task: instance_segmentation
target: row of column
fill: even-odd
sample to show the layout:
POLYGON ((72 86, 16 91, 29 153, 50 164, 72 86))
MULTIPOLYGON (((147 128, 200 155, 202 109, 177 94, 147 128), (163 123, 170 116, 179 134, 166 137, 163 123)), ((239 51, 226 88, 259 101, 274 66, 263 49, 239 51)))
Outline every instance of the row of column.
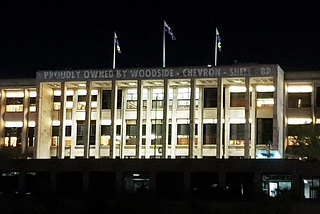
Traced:
MULTIPOLYGON (((223 85, 223 79, 218 77, 217 111, 217 115, 212 115, 212 118, 217 118, 217 135, 216 158, 228 158, 228 146, 230 131, 230 112, 229 108, 230 104, 229 85, 223 85), (225 108, 223 108, 223 89, 225 86, 225 108), (225 143, 223 146, 223 124, 224 126, 225 143)), ((190 85, 191 91, 190 95, 189 118, 190 133, 189 136, 189 148, 188 157, 193 158, 196 156, 202 159, 203 115, 203 89, 201 86, 198 105, 198 113, 196 116, 195 101, 195 79, 190 79, 190 85), (195 149, 195 130, 196 118, 198 118, 198 142, 197 149, 195 149)), ((250 79, 245 77, 245 84, 246 88, 245 97, 245 135, 244 158, 255 157, 255 145, 256 137, 255 133, 256 127, 256 94, 255 87, 253 87, 252 100, 252 106, 250 111, 250 79), (252 119, 250 133, 250 125, 249 118, 252 119), (251 152, 250 149, 250 137, 251 139, 251 152)), ((137 114, 136 121, 137 131, 135 157, 139 159, 142 157, 142 136, 143 114, 143 81, 138 79, 137 90, 137 114)), ((163 124, 164 130, 162 144, 162 158, 168 158, 169 154, 174 159, 175 153, 168 154, 169 113, 169 88, 168 79, 164 79, 163 119, 163 124)), ((112 80, 111 113, 111 132, 110 149, 109 158, 116 158, 116 132, 118 88, 116 80, 112 80)), ((57 153, 57 158, 64 158, 65 138, 66 102, 66 82, 61 82, 61 105, 59 114, 60 122, 60 129, 59 143, 57 153)), ((86 85, 87 96, 86 97, 85 124, 84 158, 90 158, 90 147, 89 143, 90 139, 91 109, 91 82, 87 80, 86 85)), ((122 127, 126 127, 126 120, 125 116, 126 104, 126 94, 122 92, 122 104, 121 115, 122 127)), ((124 158, 124 147, 126 140, 126 128, 121 128, 121 137, 120 158, 124 158)), ((150 120, 152 94, 149 91, 147 110, 147 121, 150 120)), ((177 104, 173 101, 172 112, 172 125, 176 125, 176 114, 177 104)), ((97 122, 96 131, 96 142, 100 142, 100 122, 97 122)), ((76 124, 76 111, 72 111, 73 124, 76 124)), ((146 148, 150 148, 150 136, 147 136, 146 144, 146 148)), ((97 115, 97 121, 100 121, 100 112, 101 106, 98 106, 97 115)), ((171 129, 174 137, 177 133, 175 127, 171 129)), ((96 149, 100 152, 99 143, 96 143, 96 149)), ((73 128, 73 136, 76 136, 76 129, 73 128)), ((173 142, 170 149, 171 149, 177 144, 173 142)), ((74 100, 74 109, 76 105, 76 98, 74 100)), ((101 100, 99 92, 98 100, 101 100)), ((145 154, 147 159, 149 154, 145 154)), ((75 92, 74 98, 77 96, 75 92)), ((150 133, 149 129, 146 133, 150 133)), ((177 96, 175 91, 174 96, 177 96)), ((150 129, 151 127, 147 126, 150 129)))

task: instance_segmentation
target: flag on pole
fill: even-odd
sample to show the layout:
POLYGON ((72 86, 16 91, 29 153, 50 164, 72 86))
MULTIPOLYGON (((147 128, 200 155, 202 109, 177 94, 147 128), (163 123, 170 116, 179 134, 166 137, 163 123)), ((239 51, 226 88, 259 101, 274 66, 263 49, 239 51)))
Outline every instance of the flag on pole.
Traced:
POLYGON ((122 53, 120 48, 118 38, 115 32, 115 36, 114 39, 115 37, 115 42, 117 50, 118 53, 122 53))
POLYGON ((172 30, 171 29, 164 20, 164 24, 165 30, 169 35, 171 35, 172 40, 176 40, 176 38, 173 34, 172 30))
POLYGON ((217 42, 217 46, 220 52, 221 52, 222 45, 221 47, 221 45, 222 41, 218 31, 218 29, 216 29, 217 42))

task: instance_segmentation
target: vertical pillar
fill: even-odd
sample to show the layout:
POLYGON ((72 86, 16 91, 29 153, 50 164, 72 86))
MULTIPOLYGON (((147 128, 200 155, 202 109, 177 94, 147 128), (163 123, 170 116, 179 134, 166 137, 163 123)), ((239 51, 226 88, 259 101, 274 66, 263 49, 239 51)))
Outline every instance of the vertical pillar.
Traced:
POLYGON ((251 158, 255 159, 256 155, 256 145, 257 141, 256 136, 257 132, 256 127, 257 117, 256 119, 257 109, 257 96, 256 87, 255 85, 251 88, 253 88, 252 93, 252 97, 251 101, 252 105, 251 107, 250 114, 252 119, 251 126, 251 150, 250 154, 251 158))
POLYGON ((194 156, 193 152, 194 148, 195 130, 195 81, 193 77, 191 80, 190 78, 190 85, 191 89, 190 100, 189 114, 189 118, 190 124, 189 123, 190 128, 189 139, 189 158, 193 158, 194 156))
POLYGON ((176 155, 177 136, 177 102, 177 89, 175 86, 173 89, 173 93, 172 110, 172 119, 171 142, 171 159, 175 159, 176 155))
MULTIPOLYGON (((222 78, 218 78, 217 98, 217 127, 216 150, 216 158, 221 159, 223 156, 223 115, 223 87, 222 78)), ((227 106, 226 107, 227 109, 227 106)), ((225 146, 226 148, 226 145, 225 146)))
POLYGON ((136 144, 136 153, 135 157, 139 159, 141 158, 141 154, 142 136, 142 122, 143 104, 143 88, 142 81, 140 78, 138 81, 138 86, 137 91, 138 95, 137 100, 137 120, 136 125, 137 129, 136 144))
POLYGON ((228 149, 230 148, 228 148, 230 141, 230 110, 229 112, 230 106, 230 94, 229 85, 226 85, 225 88, 225 100, 224 117, 224 127, 225 129, 224 134, 225 138, 224 145, 224 158, 229 158, 229 154, 228 149))
POLYGON ((117 171, 116 174, 116 196, 119 197, 121 196, 122 192, 122 185, 123 181, 122 181, 123 179, 122 172, 117 171))
POLYGON ((168 117, 169 107, 169 88, 168 79, 164 79, 164 91, 163 110, 163 129, 161 129, 165 132, 162 132, 163 137, 162 140, 162 158, 168 159, 168 151, 167 153, 168 148, 168 144, 169 128, 169 121, 168 117))
POLYGON ((250 113, 250 79, 249 77, 245 77, 245 85, 246 89, 245 96, 245 141, 244 154, 244 158, 250 159, 249 148, 250 132, 251 134, 250 129, 250 125, 249 121, 250 113))
POLYGON ((117 87, 116 80, 114 79, 112 80, 111 101, 111 133, 110 150, 109 157, 113 159, 115 159, 116 155, 116 130, 117 112, 117 87))
POLYGON ((152 105, 152 88, 149 87, 148 90, 148 94, 146 114, 146 137, 145 154, 145 158, 148 159, 150 158, 151 152, 154 150, 150 150, 151 144, 151 127, 152 125, 151 121, 152 105))
POLYGON ((86 102, 85 119, 85 127, 84 140, 85 138, 84 147, 84 158, 89 159, 90 155, 90 137, 91 119, 91 83, 92 82, 88 81, 86 83, 86 102))
POLYGON ((90 176, 90 172, 86 171, 83 171, 83 178, 82 189, 83 191, 87 191, 89 190, 90 176))
POLYGON ((25 182, 26 172, 24 171, 20 171, 19 174, 18 190, 18 191, 20 195, 23 195, 25 192, 25 182))
POLYGON ((5 90, 1 89, 0 106, 0 145, 4 145, 5 135, 5 125, 4 116, 6 108, 6 94, 5 90))
POLYGON ((95 146, 95 150, 96 150, 95 154, 95 158, 100 158, 101 155, 100 154, 101 136, 101 111, 102 107, 101 104, 102 98, 101 93, 102 93, 101 89, 98 90, 97 101, 96 119, 96 131, 95 146))
POLYGON ((203 92, 203 86, 199 88, 199 92, 198 109, 197 113, 198 123, 198 131, 197 150, 197 158, 202 158, 203 150, 203 146, 202 148, 203 142, 203 92))
POLYGON ((127 93, 126 89, 123 89, 122 92, 122 97, 121 114, 121 137, 120 154, 121 158, 123 159, 125 155, 124 156, 125 152, 126 136, 126 106, 127 103, 126 98, 126 93, 127 93))
POLYGON ((77 119, 76 121, 77 104, 78 90, 75 90, 73 96, 73 103, 72 114, 72 118, 71 139, 70 154, 70 158, 73 159, 75 158, 75 150, 77 135, 77 119))
POLYGON ((191 178, 191 173, 189 171, 185 171, 184 174, 184 192, 186 196, 190 196, 190 192, 191 178))
POLYGON ((21 136, 21 144, 22 142, 21 149, 21 155, 24 156, 26 152, 28 139, 28 120, 30 101, 30 94, 28 90, 24 88, 23 110, 23 124, 21 136))
POLYGON ((61 82, 61 98, 60 102, 61 102, 59 114, 60 126, 59 139, 57 151, 58 152, 57 157, 57 158, 62 159, 64 159, 65 153, 65 127, 66 109, 66 84, 65 82, 61 82))

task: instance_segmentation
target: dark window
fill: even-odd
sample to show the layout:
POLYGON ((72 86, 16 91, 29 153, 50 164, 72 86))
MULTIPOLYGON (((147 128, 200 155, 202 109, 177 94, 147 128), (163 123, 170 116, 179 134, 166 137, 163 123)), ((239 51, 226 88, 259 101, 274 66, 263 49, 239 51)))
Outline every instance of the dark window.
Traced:
POLYGON ((89 139, 90 145, 95 145, 96 129, 96 121, 94 120, 92 120, 90 126, 90 141, 89 139))
POLYGON ((320 87, 316 87, 316 107, 320 108, 320 87))
POLYGON ((86 102, 86 95, 78 95, 78 102, 86 102))
POLYGON ((92 95, 91 97, 91 101, 97 101, 97 95, 92 95))
POLYGON ((65 129, 65 136, 70 137, 72 134, 71 135, 72 131, 72 126, 66 126, 65 129))
MULTIPOLYGON (((102 90, 102 109, 111 109, 111 92, 113 91, 109 90, 102 90)), ((117 99, 117 109, 121 109, 122 97, 122 90, 118 90, 117 99)))
POLYGON ((54 102, 61 102, 61 96, 54 96, 53 100, 54 98, 54 102))
POLYGON ((66 96, 66 101, 73 101, 73 96, 66 96))
MULTIPOLYGON (((111 125, 102 125, 101 128, 101 135, 111 135, 111 125)), ((116 134, 119 135, 121 134, 121 125, 117 125, 116 128, 116 134)))
POLYGON ((257 121, 257 144, 268 144, 268 143, 273 141, 273 119, 271 118, 258 118, 257 121))
POLYGON ((60 126, 52 126, 52 136, 59 136, 60 130, 60 126))
POLYGON ((33 147, 34 145, 35 130, 35 128, 33 127, 28 127, 28 147, 33 147))
MULTIPOLYGON (((230 124, 230 140, 245 140, 245 124, 230 124)), ((250 131, 250 125, 249 127, 249 133, 250 131)), ((250 136, 249 134, 249 140, 250 138, 251 134, 250 136)))
POLYGON ((85 138, 84 140, 85 130, 85 126, 84 122, 86 121, 77 121, 77 138, 76 145, 84 145, 84 142, 85 138))
POLYGON ((36 97, 30 97, 30 101, 29 99, 30 105, 35 105, 36 103, 36 97))
POLYGON ((6 98, 6 104, 9 105, 18 105, 23 104, 23 98, 6 98))
MULTIPOLYGON (((235 93, 236 92, 231 92, 230 95, 230 107, 245 107, 245 103, 246 101, 245 96, 245 92, 241 92, 235 93)), ((252 94, 250 91, 250 107, 251 105, 251 100, 252 94)))
POLYGON ((291 108, 306 108, 311 107, 311 93, 289 93, 288 96, 288 107, 291 108))
POLYGON ((257 92, 257 98, 273 98, 273 92, 257 92))
POLYGON ((216 108, 217 106, 217 88, 204 88, 204 108, 216 108))
POLYGON ((216 144, 216 136, 217 124, 203 124, 203 142, 204 146, 206 144, 216 144))

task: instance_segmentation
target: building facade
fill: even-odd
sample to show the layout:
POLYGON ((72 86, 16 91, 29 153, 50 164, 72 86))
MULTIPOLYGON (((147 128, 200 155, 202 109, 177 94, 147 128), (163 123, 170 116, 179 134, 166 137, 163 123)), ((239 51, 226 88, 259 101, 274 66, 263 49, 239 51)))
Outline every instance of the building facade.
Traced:
POLYGON ((285 72, 277 65, 234 65, 234 66, 204 67, 148 68, 105 70, 70 70, 38 71, 36 79, 1 80, 0 136, 1 144, 7 147, 20 147, 21 156, 39 159, 63 158, 118 158, 123 159, 130 158, 145 159, 158 158, 167 159, 190 158, 285 158, 285 150, 292 140, 292 133, 288 132, 290 126, 313 123, 318 123, 316 107, 320 101, 317 97, 317 86, 320 75, 316 72, 285 72))

